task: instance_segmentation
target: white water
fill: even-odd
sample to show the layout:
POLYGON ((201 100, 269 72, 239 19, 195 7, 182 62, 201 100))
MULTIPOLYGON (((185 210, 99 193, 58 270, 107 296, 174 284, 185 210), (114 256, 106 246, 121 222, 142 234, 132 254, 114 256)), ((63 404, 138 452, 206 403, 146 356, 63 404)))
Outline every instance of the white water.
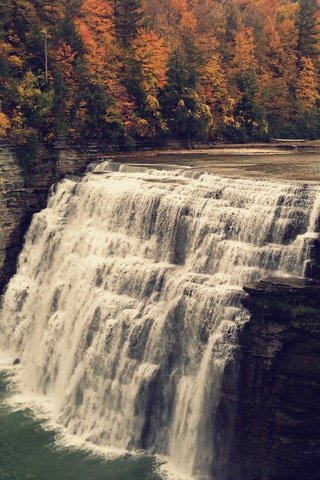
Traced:
POLYGON ((3 301, 0 348, 11 356, 20 358, 23 366, 22 390, 30 395, 42 395, 53 403, 52 420, 67 427, 69 432, 89 442, 118 449, 143 450, 168 457, 172 467, 185 474, 199 478, 211 478, 215 462, 214 419, 224 367, 233 354, 239 329, 248 319, 248 314, 241 306, 242 286, 249 281, 265 278, 268 274, 303 276, 308 253, 307 238, 313 237, 320 207, 320 190, 316 187, 224 178, 183 170, 163 171, 122 166, 106 163, 97 166, 80 181, 70 178, 61 182, 52 194, 47 208, 34 217, 20 257, 18 272, 10 282, 3 301))

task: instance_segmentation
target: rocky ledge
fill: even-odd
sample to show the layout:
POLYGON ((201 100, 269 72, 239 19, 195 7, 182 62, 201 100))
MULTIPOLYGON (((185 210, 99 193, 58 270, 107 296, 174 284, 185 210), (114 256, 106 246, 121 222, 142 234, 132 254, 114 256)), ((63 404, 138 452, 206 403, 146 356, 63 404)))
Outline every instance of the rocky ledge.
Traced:
POLYGON ((319 480, 320 456, 320 283, 313 281, 292 279, 270 278, 255 284, 251 284, 244 288, 247 295, 243 298, 243 304, 250 312, 251 318, 239 334, 239 345, 234 363, 227 368, 222 390, 222 400, 218 415, 221 431, 228 426, 231 433, 228 448, 224 460, 228 473, 226 479, 232 480, 319 480))

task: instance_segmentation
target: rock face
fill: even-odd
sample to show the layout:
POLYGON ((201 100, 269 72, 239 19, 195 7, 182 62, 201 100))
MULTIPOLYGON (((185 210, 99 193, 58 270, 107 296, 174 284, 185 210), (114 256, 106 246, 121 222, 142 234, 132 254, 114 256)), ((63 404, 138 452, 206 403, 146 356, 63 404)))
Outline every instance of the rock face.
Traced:
POLYGON ((234 364, 227 370, 224 382, 222 405, 219 410, 219 419, 221 430, 225 430, 227 418, 231 435, 224 466, 228 469, 226 480, 319 480, 320 456, 320 284, 312 281, 273 279, 269 279, 254 285, 250 285, 245 288, 247 294, 242 303, 251 312, 251 319, 245 326, 240 334, 238 351, 234 364))
MULTIPOLYGON (((48 193, 50 186, 65 174, 80 174, 88 163, 97 155, 90 151, 77 151, 64 146, 51 150, 40 148, 37 155, 27 173, 21 168, 16 154, 15 146, 8 144, 0 144, 0 294, 2 293, 5 285, 14 272, 16 267, 17 257, 22 247, 24 235, 30 223, 33 214, 45 207, 48 193)), ((23 157, 23 149, 19 154, 19 158, 23 157)))
POLYGON ((40 210, 43 198, 38 199, 33 189, 26 186, 26 181, 16 159, 12 148, 8 147, 4 147, 0 149, 0 292, 13 271, 17 256, 20 250, 23 236, 28 220, 33 211, 40 210))

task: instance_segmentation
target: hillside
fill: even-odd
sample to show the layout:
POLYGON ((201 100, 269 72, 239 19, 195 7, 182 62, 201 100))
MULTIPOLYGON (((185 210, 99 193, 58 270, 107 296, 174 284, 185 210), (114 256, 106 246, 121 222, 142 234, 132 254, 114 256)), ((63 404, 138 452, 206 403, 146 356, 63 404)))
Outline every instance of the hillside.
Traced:
POLYGON ((319 1, 312 0, 114 0, 0 0, 0 137, 13 137, 33 149, 39 138, 51 144, 61 135, 75 141, 85 138, 103 139, 111 144, 134 146, 139 139, 150 139, 155 146, 160 138, 180 138, 191 142, 194 138, 232 142, 267 141, 271 138, 316 138, 320 137, 319 70, 319 1))

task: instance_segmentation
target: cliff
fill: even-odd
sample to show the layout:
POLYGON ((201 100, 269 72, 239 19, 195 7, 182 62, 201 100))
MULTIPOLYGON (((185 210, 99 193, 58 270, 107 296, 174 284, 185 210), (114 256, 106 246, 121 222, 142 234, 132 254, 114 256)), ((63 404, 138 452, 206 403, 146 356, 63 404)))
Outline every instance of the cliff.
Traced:
POLYGON ((228 449, 225 445, 224 466, 228 472, 226 478, 230 480, 315 480, 319 478, 320 456, 320 284, 313 281, 291 279, 268 279, 253 285, 248 285, 245 289, 247 294, 242 301, 251 314, 251 318, 241 331, 239 338, 239 345, 234 364, 230 365, 226 372, 224 380, 222 400, 218 415, 221 432, 229 427, 230 435, 228 449))
POLYGON ((21 167, 21 158, 23 161, 23 147, 18 151, 16 147, 10 144, 0 144, 0 295, 8 280, 15 271, 17 257, 22 247, 24 235, 30 223, 33 214, 45 207, 50 186, 66 174, 80 174, 89 162, 97 155, 90 150, 76 150, 64 145, 51 150, 43 147, 39 148, 36 156, 27 171, 21 167))

